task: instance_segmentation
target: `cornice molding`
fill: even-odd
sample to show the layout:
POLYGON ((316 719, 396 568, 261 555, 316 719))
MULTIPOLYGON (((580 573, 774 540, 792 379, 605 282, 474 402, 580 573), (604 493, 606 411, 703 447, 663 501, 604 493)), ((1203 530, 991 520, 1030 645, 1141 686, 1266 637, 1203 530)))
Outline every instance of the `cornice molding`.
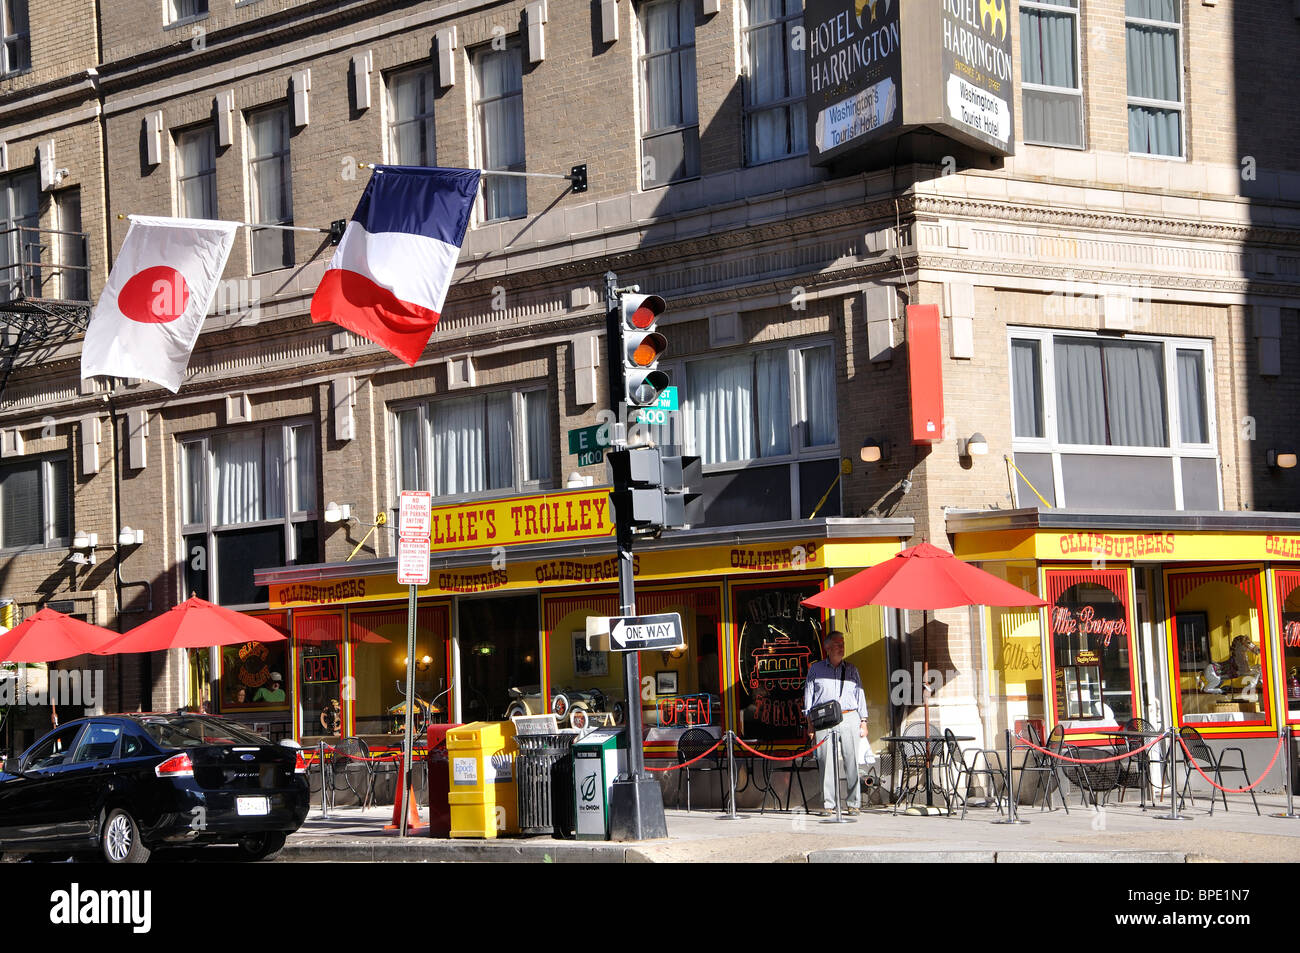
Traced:
POLYGON ((1300 245, 1300 228, 1290 229, 1267 226, 1197 222, 1176 218, 1071 209, 1052 208, 1009 201, 991 201, 920 194, 916 196, 914 205, 917 216, 953 217, 970 219, 984 223, 1028 224, 1080 229, 1107 233, 1120 232, 1143 236, 1163 235, 1242 244, 1300 245))

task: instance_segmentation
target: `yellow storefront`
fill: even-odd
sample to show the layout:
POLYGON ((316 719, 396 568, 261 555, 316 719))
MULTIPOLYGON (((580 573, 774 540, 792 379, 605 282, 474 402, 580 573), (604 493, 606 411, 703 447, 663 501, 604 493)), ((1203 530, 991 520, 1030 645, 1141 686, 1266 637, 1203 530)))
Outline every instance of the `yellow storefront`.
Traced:
MULTIPOLYGON (((637 542, 633 555, 638 614, 680 613, 685 631, 685 650, 640 653, 641 696, 632 707, 640 709, 649 757, 675 757, 677 738, 689 727, 701 726, 715 735, 729 728, 750 739, 778 744, 802 739, 802 681, 808 664, 821 657, 820 638, 831 624, 845 632, 850 659, 861 669, 871 709, 873 737, 888 733, 887 614, 873 607, 830 616, 799 604, 829 582, 893 556, 912 533, 911 519, 815 519, 739 528, 685 530, 637 542)), ((430 583, 418 591, 417 694, 436 708, 435 721, 499 720, 510 710, 544 711, 559 694, 596 719, 622 719, 627 710, 621 654, 587 650, 587 617, 617 615, 617 562, 606 512, 609 491, 585 489, 435 508, 430 583)), ((255 579, 270 591, 267 618, 290 635, 281 663, 291 675, 287 705, 293 736, 309 744, 316 735, 357 735, 382 745, 397 726, 398 680, 404 677, 408 588, 397 583, 395 559, 260 570, 255 579), (337 732, 329 721, 337 700, 337 732)), ((225 665, 219 677, 225 694, 237 666, 225 665)))
POLYGON ((1043 610, 986 610, 984 647, 991 662, 987 689, 995 708, 1005 710, 1008 722, 1038 718, 1049 731, 1058 722, 1083 741, 1136 716, 1160 725, 1192 726, 1210 739, 1275 738, 1282 724, 1300 722, 1300 517, 1284 514, 1097 514, 1042 510, 1023 510, 997 513, 949 513, 948 528, 957 555, 1040 595, 1050 604, 1043 610))

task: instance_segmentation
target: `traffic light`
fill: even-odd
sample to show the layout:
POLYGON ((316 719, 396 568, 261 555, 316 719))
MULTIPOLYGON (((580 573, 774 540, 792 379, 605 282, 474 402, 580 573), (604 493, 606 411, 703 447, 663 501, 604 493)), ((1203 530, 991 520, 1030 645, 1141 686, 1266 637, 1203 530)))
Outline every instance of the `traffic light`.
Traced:
POLYGON ((666 309, 666 302, 661 296, 620 293, 619 298, 619 318, 618 327, 623 386, 622 400, 631 407, 642 407, 651 405, 670 382, 667 374, 657 369, 658 362, 668 346, 665 337, 654 329, 658 318, 666 309))
POLYGON ((702 510, 698 502, 700 494, 689 489, 702 484, 700 457, 663 456, 656 447, 640 447, 611 451, 606 457, 614 490, 611 494, 611 505, 618 525, 628 525, 636 533, 656 533, 664 528, 680 528, 700 521, 702 510))

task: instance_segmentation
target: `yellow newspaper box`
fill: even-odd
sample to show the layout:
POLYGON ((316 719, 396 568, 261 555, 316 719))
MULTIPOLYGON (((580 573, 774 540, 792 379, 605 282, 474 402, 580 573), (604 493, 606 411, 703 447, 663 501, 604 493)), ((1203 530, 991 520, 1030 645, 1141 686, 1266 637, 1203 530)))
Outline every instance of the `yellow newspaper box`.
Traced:
POLYGON ((515 746, 513 722, 474 722, 449 730, 446 743, 449 762, 451 837, 493 838, 503 834, 518 833, 516 785, 514 771, 515 746))

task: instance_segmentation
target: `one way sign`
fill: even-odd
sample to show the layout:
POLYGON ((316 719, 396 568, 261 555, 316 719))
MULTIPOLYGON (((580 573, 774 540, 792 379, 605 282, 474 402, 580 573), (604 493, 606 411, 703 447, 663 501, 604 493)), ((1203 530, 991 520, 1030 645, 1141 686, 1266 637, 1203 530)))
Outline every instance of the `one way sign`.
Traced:
POLYGON ((615 617, 610 619, 610 649, 616 651, 665 650, 683 646, 681 620, 678 612, 654 615, 634 617, 615 617))

